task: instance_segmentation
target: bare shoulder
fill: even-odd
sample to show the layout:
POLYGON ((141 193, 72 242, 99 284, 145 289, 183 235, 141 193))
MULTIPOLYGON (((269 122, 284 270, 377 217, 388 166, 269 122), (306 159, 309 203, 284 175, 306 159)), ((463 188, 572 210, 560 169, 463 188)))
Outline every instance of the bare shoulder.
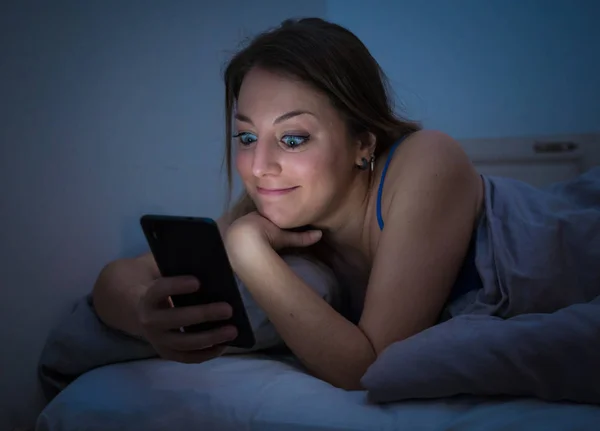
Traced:
POLYGON ((446 301, 464 260, 476 221, 478 200, 480 194, 481 180, 464 151, 455 140, 440 132, 423 131, 416 133, 405 140, 393 155, 386 176, 382 199, 382 210, 385 226, 377 238, 363 312, 359 325, 367 335, 378 354, 393 342, 405 339, 435 324, 446 301))
POLYGON ((393 158, 390 167, 389 174, 404 172, 422 172, 423 169, 430 170, 459 171, 463 169, 470 171, 474 170, 472 163, 460 144, 452 137, 442 132, 434 130, 423 130, 417 132, 410 136, 401 144, 393 158), (398 169, 401 165, 402 169, 398 169))
POLYGON ((415 133, 405 139, 396 151, 391 161, 386 175, 384 192, 382 198, 383 211, 389 210, 392 201, 409 197, 433 195, 450 197, 456 195, 469 195, 472 199, 474 215, 478 212, 483 193, 481 179, 470 159, 459 143, 452 137, 442 132, 433 130, 424 130, 415 133))

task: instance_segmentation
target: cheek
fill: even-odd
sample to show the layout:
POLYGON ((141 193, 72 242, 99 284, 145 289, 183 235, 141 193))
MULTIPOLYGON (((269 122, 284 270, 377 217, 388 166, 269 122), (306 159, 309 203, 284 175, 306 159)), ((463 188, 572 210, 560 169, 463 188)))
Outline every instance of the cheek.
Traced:
POLYGON ((235 155, 235 166, 239 174, 242 179, 248 178, 252 173, 252 161, 251 156, 249 151, 237 151, 235 155))
POLYGON ((316 154, 306 153, 308 154, 297 153, 299 154, 290 154, 290 156, 283 167, 282 173, 291 180, 305 187, 320 181, 324 173, 326 168, 323 164, 323 159, 316 154))
POLYGON ((311 182, 315 182, 322 186, 326 187, 333 184, 341 171, 343 170, 344 163, 343 158, 333 154, 323 152, 306 160, 301 167, 303 176, 311 182))

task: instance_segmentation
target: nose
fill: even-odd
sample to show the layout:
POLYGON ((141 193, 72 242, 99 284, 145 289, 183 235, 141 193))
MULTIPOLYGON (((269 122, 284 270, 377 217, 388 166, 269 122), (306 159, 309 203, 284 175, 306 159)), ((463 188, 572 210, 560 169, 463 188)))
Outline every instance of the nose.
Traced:
POLYGON ((254 148, 252 166, 252 172, 255 177, 263 177, 269 175, 278 175, 281 171, 281 167, 277 157, 277 147, 269 142, 267 141, 258 141, 254 148))

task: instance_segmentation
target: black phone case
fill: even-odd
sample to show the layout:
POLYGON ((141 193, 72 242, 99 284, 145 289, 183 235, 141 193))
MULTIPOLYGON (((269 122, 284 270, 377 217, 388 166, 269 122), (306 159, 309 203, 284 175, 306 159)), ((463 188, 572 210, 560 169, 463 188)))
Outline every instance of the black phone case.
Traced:
POLYGON ((228 302, 233 310, 232 317, 227 320, 215 322, 206 322, 185 327, 184 332, 204 331, 228 324, 236 326, 238 333, 236 339, 223 344, 241 348, 252 348, 255 343, 255 337, 232 269, 217 225, 214 220, 207 218, 158 215, 147 214, 141 217, 140 223, 145 236, 162 276, 167 277, 189 275, 196 277, 200 282, 200 289, 192 294, 173 295, 171 299, 175 307, 179 307, 217 302, 228 302))

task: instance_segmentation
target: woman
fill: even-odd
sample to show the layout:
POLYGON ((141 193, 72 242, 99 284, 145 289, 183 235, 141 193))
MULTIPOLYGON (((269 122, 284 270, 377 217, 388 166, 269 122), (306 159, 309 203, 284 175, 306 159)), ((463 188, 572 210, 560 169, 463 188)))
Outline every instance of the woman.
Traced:
MULTIPOLYGON (((317 18, 284 22, 278 29, 260 35, 232 59, 225 73, 227 121, 227 138, 226 149, 230 180, 232 156, 247 193, 219 222, 233 268, 286 343, 314 375, 340 388, 359 389, 361 376, 387 346, 434 325, 452 294, 472 287, 456 282, 462 267, 469 268, 469 248, 482 206, 484 190, 482 180, 457 142, 441 132, 420 130, 418 125, 398 117, 393 111, 382 71, 363 44, 348 30, 317 18), (353 285, 343 286, 364 300, 360 317, 356 323, 338 313, 299 278, 284 262, 278 252, 285 248, 315 249, 326 243, 338 256, 334 261, 336 273, 352 274, 353 285), (289 230, 307 226, 311 228, 303 232, 289 230)), ((181 334, 171 329, 201 321, 226 319, 232 311, 225 303, 178 309, 164 307, 168 296, 197 290, 198 280, 161 278, 150 254, 113 262, 102 271, 94 289, 95 309, 106 324, 149 340, 162 357, 184 362, 200 362, 220 355, 224 349, 217 344, 235 337, 235 328, 228 327, 200 334, 181 334)))

